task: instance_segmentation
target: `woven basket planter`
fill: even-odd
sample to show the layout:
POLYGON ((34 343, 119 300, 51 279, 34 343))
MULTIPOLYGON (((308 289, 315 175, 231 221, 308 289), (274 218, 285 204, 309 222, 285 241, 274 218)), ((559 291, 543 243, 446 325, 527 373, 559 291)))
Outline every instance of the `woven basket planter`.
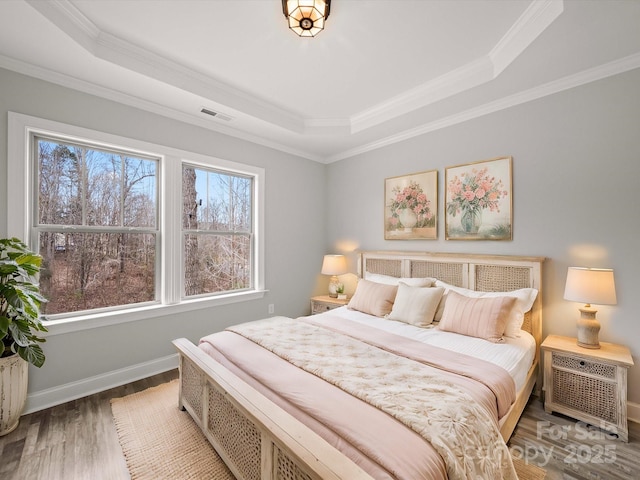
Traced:
POLYGON ((12 431, 17 427, 26 402, 28 381, 28 363, 22 359, 19 355, 15 354, 8 357, 0 358, 0 436, 6 435, 12 431))

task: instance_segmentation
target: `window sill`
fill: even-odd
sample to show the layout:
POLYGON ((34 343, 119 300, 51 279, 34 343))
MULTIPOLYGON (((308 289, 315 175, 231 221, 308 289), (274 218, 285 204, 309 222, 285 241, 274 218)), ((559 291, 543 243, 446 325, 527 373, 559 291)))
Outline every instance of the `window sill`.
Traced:
POLYGON ((263 298, 267 290, 254 290, 248 292, 234 293, 220 296, 187 300, 177 304, 168 305, 158 304, 109 312, 103 312, 99 314, 88 314, 55 320, 45 321, 44 324, 49 331, 42 336, 46 337, 125 323, 185 312, 228 304, 248 301, 263 298))

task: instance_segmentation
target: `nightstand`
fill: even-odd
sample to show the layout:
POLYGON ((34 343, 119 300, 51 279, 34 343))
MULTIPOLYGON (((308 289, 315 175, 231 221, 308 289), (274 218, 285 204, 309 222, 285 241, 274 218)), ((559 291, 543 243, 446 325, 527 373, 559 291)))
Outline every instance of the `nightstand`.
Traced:
POLYGON ((617 435, 623 441, 628 442, 627 405, 627 369, 634 364, 629 349, 620 345, 601 342, 601 349, 589 349, 578 346, 575 338, 549 335, 540 347, 544 353, 544 405, 547 412, 557 412, 585 422, 617 435))
POLYGON ((313 315, 331 310, 348 304, 349 300, 345 299, 338 299, 326 295, 322 296, 316 296, 311 298, 311 314, 313 315))

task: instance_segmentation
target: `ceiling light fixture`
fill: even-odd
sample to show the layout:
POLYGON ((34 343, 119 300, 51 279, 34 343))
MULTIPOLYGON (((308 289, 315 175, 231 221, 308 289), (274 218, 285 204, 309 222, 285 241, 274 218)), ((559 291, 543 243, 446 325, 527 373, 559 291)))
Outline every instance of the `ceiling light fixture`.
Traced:
POLYGON ((325 22, 329 15, 331 0, 282 0, 283 12, 288 21, 289 27, 292 30, 298 35, 302 37, 313 37, 323 30, 325 22))

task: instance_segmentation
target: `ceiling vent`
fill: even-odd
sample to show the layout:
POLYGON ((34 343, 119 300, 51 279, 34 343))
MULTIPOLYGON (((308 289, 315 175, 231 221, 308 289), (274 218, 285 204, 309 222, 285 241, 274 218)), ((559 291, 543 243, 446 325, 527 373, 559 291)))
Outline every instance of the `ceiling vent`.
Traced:
POLYGON ((223 120, 227 121, 231 121, 232 117, 229 116, 219 112, 203 107, 200 112, 217 118, 223 120))

